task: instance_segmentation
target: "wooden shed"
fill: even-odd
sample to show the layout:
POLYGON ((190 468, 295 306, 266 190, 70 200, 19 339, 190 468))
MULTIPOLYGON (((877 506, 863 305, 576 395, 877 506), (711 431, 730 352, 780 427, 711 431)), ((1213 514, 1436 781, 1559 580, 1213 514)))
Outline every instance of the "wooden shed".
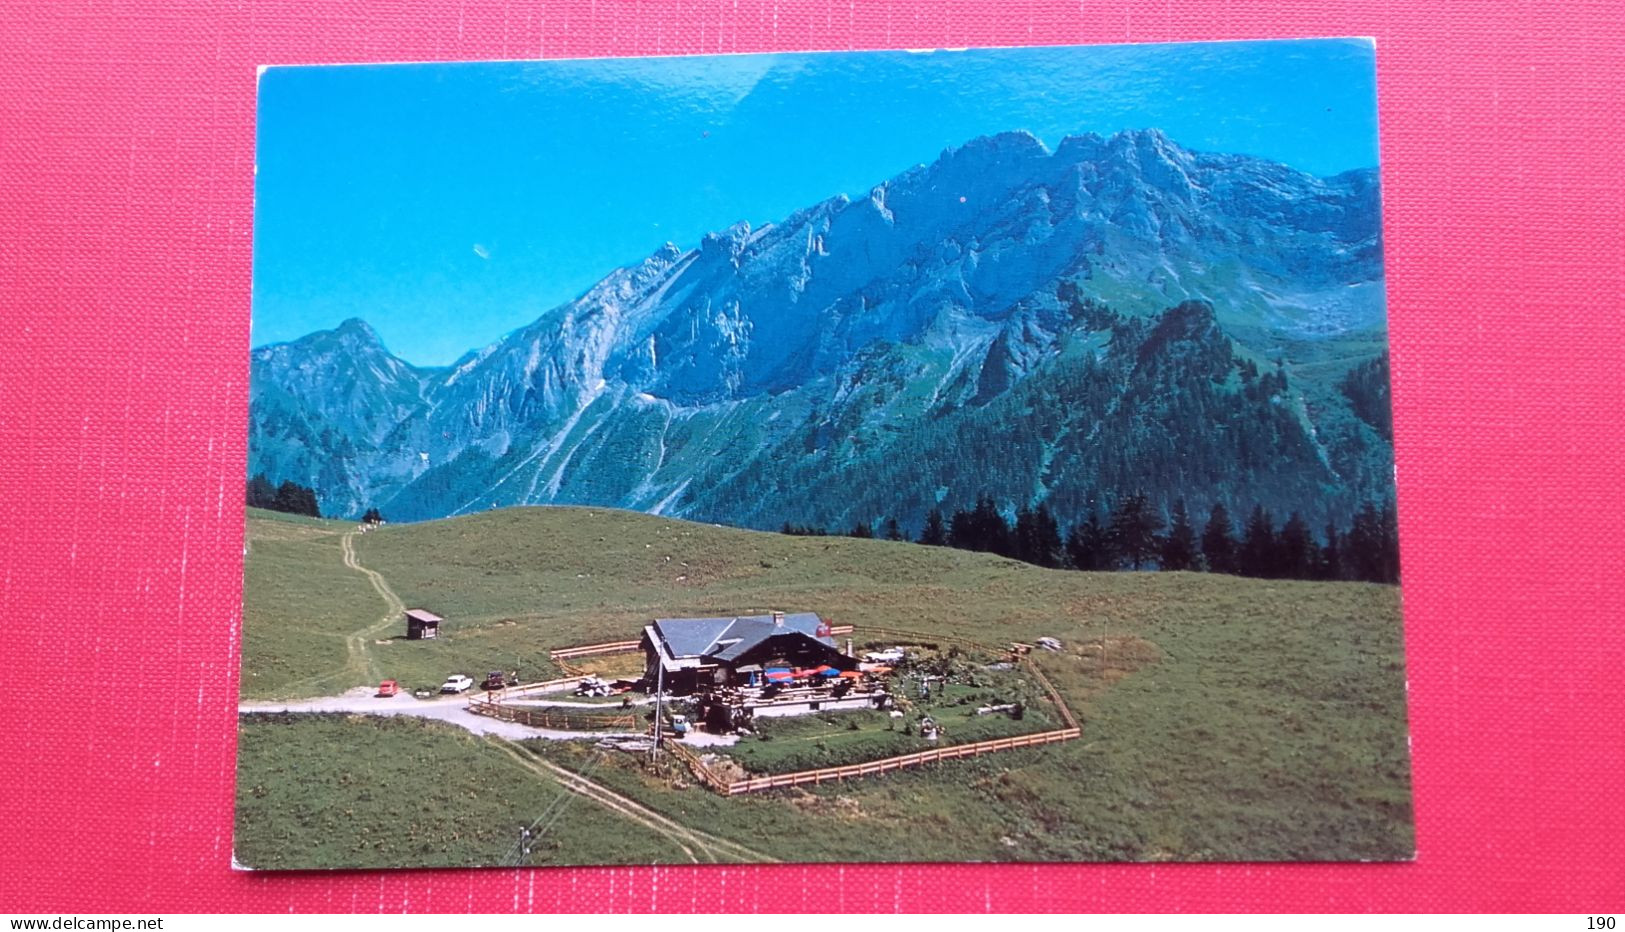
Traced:
POLYGON ((438 637, 438 628, 443 619, 439 616, 426 610, 414 608, 406 610, 407 634, 407 639, 432 639, 438 637))

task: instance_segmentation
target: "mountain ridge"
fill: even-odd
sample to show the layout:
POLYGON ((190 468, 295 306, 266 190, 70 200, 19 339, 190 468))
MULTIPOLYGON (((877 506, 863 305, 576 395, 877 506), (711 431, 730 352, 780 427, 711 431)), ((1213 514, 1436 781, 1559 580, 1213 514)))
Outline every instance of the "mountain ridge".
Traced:
MULTIPOLYGON (((1381 351, 1385 336, 1376 174, 1362 169, 1323 179, 1251 157, 1191 152, 1153 130, 1063 139, 1053 151, 1023 131, 976 139, 873 187, 863 199, 837 195, 758 228, 742 222, 706 235, 692 250, 667 243, 559 306, 445 367, 416 367, 391 355, 364 320, 254 350, 249 471, 311 483, 330 512, 351 514, 375 505, 402 518, 434 517, 501 504, 557 502, 608 505, 758 526, 865 517, 828 500, 795 502, 811 471, 843 475, 883 446, 928 435, 930 419, 989 409, 1024 385, 1070 384, 1085 355, 1109 369, 1120 397, 1133 378, 1115 349, 1162 359, 1142 325, 1205 306, 1213 333, 1178 345, 1236 362, 1222 377, 1238 393, 1244 364, 1305 373, 1295 395, 1273 402, 1293 413, 1321 471, 1288 456, 1304 481, 1290 481, 1306 513, 1325 514, 1391 489, 1391 445, 1350 414, 1337 380, 1381 351)), ((1015 507, 1045 498, 1108 501, 1131 490, 1074 475, 1058 490, 1035 478, 1078 452, 1044 448, 1027 467, 1031 481, 1000 479, 992 487, 1015 507)), ((1238 466, 1234 479, 1204 490, 1192 476, 1150 482, 1196 502, 1220 499, 1263 482, 1238 466)), ((953 504, 984 489, 889 489, 896 502, 953 504)), ((1045 394, 1058 422, 1070 400, 1045 394)), ((1296 448, 1281 425, 1270 441, 1296 448)))

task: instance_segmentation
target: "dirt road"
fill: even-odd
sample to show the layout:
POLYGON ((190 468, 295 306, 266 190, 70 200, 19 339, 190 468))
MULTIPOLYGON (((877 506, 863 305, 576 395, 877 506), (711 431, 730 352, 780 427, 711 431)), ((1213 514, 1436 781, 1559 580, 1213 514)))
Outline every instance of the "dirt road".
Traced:
POLYGON ((398 624, 406 608, 404 602, 394 593, 380 573, 362 566, 359 562, 354 549, 354 539, 358 532, 352 531, 343 535, 341 542, 345 566, 366 575, 374 589, 387 605, 386 610, 377 622, 348 636, 346 640, 350 669, 363 671, 363 680, 374 681, 379 679, 379 671, 367 647, 369 642, 384 631, 398 624))
POLYGON ((360 629, 345 635, 346 657, 344 665, 340 668, 291 682, 284 688, 290 692, 298 692, 335 680, 378 682, 382 677, 368 646, 379 635, 400 623, 405 609, 404 602, 395 594, 381 574, 360 564, 354 548, 354 539, 359 532, 351 530, 340 537, 342 560, 345 567, 364 575, 385 604, 386 609, 383 614, 360 629))
POLYGON ((515 742, 526 739, 573 740, 626 739, 626 732, 592 732, 540 729, 472 713, 461 696, 422 701, 404 693, 388 698, 376 697, 373 687, 359 687, 339 696, 302 700, 239 703, 239 713, 346 714, 419 717, 442 721, 494 739, 496 747, 535 777, 557 783, 566 790, 669 839, 694 863, 768 862, 773 859, 729 840, 688 828, 579 774, 545 760, 515 742))
POLYGON ((626 738, 626 732, 587 732, 535 728, 469 712, 464 697, 448 696, 442 699, 419 700, 405 692, 389 698, 377 698, 375 687, 358 687, 338 696, 299 700, 244 702, 239 704, 239 713, 280 713, 303 714, 339 713, 390 716, 409 716, 443 721, 481 735, 491 735, 516 740, 531 738, 558 740, 598 739, 607 737, 626 738))
POLYGON ((538 776, 550 778, 569 790, 603 807, 669 838, 695 863, 706 861, 717 863, 771 863, 772 858, 732 841, 682 825, 652 810, 581 775, 539 757, 522 746, 504 741, 498 743, 516 762, 538 776))

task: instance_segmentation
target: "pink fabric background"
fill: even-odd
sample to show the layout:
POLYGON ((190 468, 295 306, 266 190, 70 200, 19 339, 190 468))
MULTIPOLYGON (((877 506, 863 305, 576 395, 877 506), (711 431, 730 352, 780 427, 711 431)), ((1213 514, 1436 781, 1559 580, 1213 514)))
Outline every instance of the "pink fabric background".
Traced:
POLYGON ((1342 0, 895 2, 828 0, 642 2, 28 3, 0 0, 0 730, 0 911, 532 910, 1624 910, 1625 901, 1625 416, 1625 15, 1609 0, 1480 4, 1342 0), (1407 865, 899 866, 613 869, 246 875, 229 870, 241 562, 256 64, 264 63, 462 59, 1352 35, 1377 37, 1419 859, 1407 865))

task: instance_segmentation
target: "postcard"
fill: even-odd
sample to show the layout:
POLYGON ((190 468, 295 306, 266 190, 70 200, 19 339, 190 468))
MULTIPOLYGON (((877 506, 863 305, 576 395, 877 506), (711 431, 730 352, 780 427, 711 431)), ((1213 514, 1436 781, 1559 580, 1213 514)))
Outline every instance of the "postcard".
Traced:
POLYGON ((265 68, 260 75, 235 862, 250 869, 790 862, 1409 860, 1413 843, 1377 136, 1374 47, 1338 40, 265 68))

